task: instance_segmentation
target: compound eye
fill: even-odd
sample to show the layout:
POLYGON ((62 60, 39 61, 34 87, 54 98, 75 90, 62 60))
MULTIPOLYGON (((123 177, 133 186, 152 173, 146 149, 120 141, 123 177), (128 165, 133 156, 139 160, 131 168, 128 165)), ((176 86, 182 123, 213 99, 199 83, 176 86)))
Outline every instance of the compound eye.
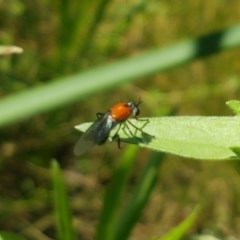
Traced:
POLYGON ((130 101, 132 102, 128 102, 127 105, 132 108, 135 106, 134 102, 130 101))
POLYGON ((138 116, 140 113, 140 111, 138 107, 138 104, 136 104, 133 102, 129 102, 128 105, 131 109, 132 111, 132 116, 138 116))

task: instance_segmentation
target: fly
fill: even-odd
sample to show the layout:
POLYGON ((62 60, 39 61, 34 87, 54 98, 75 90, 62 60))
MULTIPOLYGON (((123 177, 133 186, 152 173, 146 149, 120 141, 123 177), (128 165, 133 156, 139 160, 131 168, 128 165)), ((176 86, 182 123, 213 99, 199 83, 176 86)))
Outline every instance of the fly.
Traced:
MULTIPOLYGON (((91 148, 95 145, 101 145, 105 143, 109 137, 111 130, 115 128, 119 124, 119 128, 113 138, 116 138, 118 141, 118 146, 120 149, 120 139, 118 135, 118 131, 120 130, 122 124, 126 122, 130 117, 137 118, 140 112, 139 107, 141 100, 136 103, 132 101, 125 103, 118 103, 106 112, 104 113, 97 113, 97 119, 82 135, 74 147, 74 151, 75 155, 81 155, 91 148)), ((127 122, 138 130, 142 131, 141 129, 132 124, 133 123, 127 122)), ((134 135, 130 130, 127 125, 127 128, 131 135, 134 135)))

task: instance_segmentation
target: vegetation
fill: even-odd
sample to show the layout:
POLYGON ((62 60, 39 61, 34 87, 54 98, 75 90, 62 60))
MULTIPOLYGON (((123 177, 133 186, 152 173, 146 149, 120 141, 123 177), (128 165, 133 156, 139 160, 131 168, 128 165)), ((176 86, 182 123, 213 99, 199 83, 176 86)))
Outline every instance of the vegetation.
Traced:
POLYGON ((239 98, 239 48, 240 44, 239 1, 214 1, 206 3, 202 1, 185 1, 184 4, 171 1, 106 1, 37 1, 33 2, 12 0, 0 2, 0 70, 1 80, 0 125, 1 129, 0 186, 0 235, 2 239, 81 239, 85 240, 164 239, 206 239, 210 235, 223 239, 232 237, 239 238, 239 166, 238 161, 239 151, 238 128, 239 102, 230 100, 239 98), (78 158, 73 155, 73 147, 80 134, 74 128, 77 124, 95 120, 95 112, 103 112, 117 102, 140 99, 144 100, 141 106, 141 116, 149 119, 149 123, 144 130, 157 136, 146 144, 127 137, 120 133, 124 141, 141 145, 123 144, 120 151, 114 143, 98 147, 78 158), (11 47, 16 45, 22 48, 11 47))

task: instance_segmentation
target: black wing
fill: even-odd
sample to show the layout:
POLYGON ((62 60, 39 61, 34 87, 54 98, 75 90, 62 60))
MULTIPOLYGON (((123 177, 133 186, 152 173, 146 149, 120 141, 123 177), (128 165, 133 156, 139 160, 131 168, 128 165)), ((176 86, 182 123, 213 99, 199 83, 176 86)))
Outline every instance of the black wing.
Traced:
POLYGON ((79 140, 77 142, 74 148, 74 151, 75 155, 81 155, 95 145, 99 145, 104 144, 107 140, 109 136, 109 134, 112 129, 116 124, 113 122, 109 121, 109 114, 108 112, 103 115, 103 116, 99 118, 87 129, 85 133, 83 133, 79 140))

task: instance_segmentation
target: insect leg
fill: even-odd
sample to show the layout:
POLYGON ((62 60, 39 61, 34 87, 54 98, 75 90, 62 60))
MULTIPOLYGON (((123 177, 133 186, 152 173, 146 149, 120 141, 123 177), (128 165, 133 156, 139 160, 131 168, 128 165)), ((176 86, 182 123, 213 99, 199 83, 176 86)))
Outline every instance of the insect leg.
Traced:
POLYGON ((140 128, 135 125, 129 121, 127 121, 131 126, 135 128, 135 130, 134 134, 132 134, 128 126, 129 131, 132 135, 136 135, 137 131, 143 132, 143 128, 149 123, 149 119, 142 119, 134 118, 139 121, 143 121, 144 123, 140 128))
POLYGON ((118 147, 120 150, 121 148, 121 140, 118 133, 122 125, 121 123, 120 123, 116 132, 112 138, 113 139, 117 139, 118 147))
POLYGON ((130 136, 135 136, 135 135, 131 130, 127 124, 128 123, 124 123, 123 126, 122 131, 123 129, 123 131, 127 136, 132 135, 130 136))

